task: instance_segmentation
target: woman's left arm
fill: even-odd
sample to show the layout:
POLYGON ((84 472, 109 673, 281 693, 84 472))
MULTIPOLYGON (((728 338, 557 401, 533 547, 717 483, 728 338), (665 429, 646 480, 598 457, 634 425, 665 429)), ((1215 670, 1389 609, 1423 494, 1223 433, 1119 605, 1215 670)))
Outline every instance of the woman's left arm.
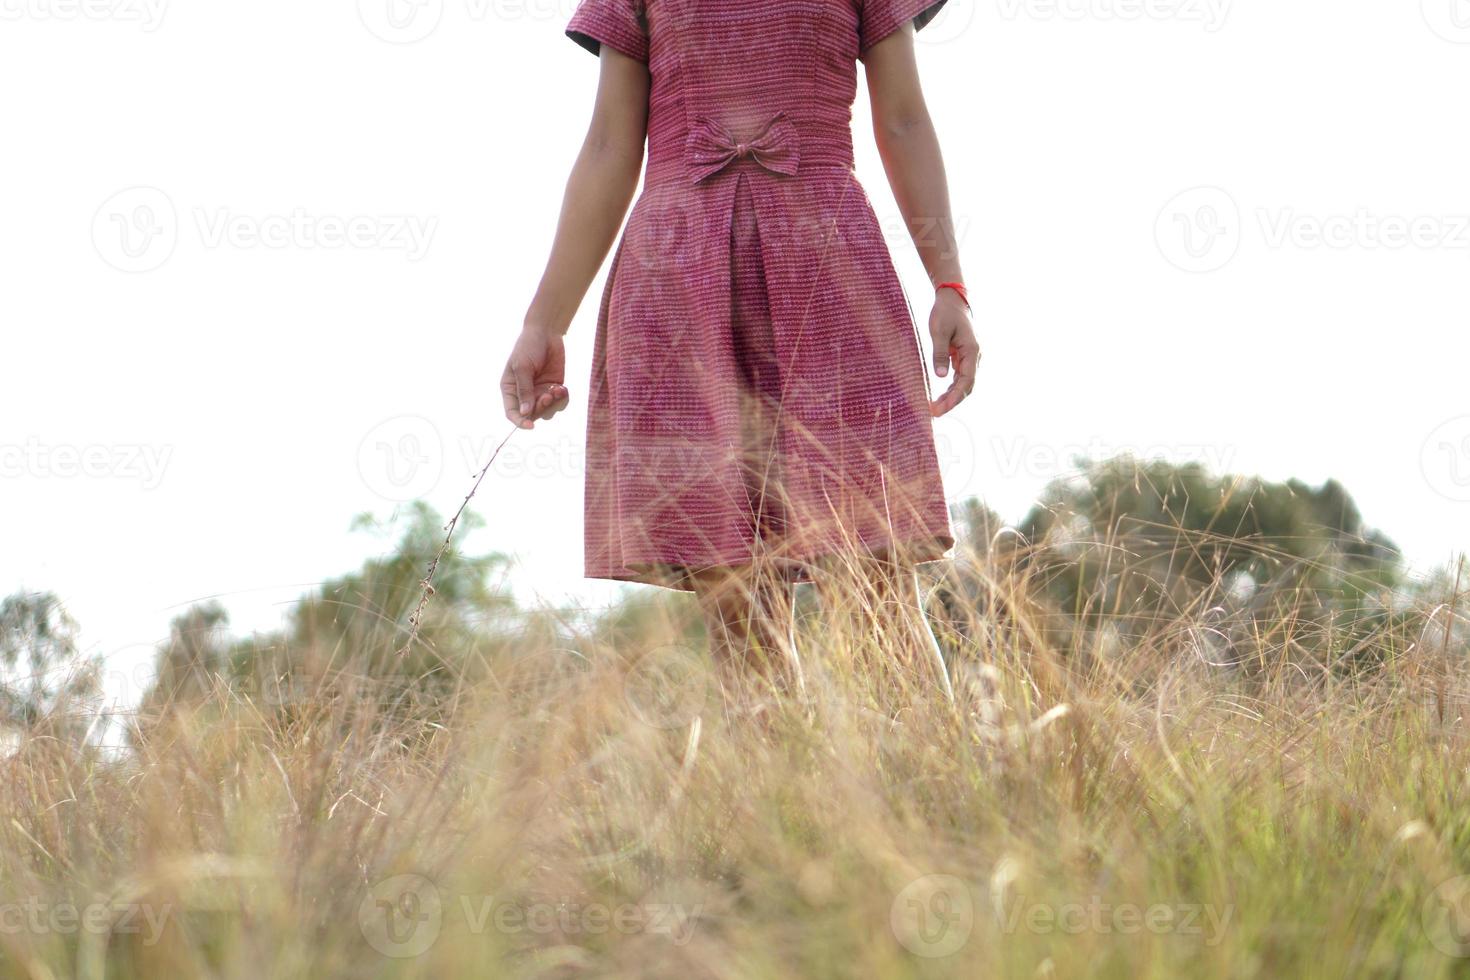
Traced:
MULTIPOLYGON (((958 245, 950 203, 946 174, 939 143, 921 88, 914 49, 914 30, 911 24, 871 46, 864 55, 877 146, 896 199, 932 283, 963 282, 958 245)), ((937 290, 929 322, 935 370, 943 378, 952 362, 955 374, 949 389, 930 405, 934 417, 951 411, 973 390, 980 353, 966 302, 954 289, 937 290)))

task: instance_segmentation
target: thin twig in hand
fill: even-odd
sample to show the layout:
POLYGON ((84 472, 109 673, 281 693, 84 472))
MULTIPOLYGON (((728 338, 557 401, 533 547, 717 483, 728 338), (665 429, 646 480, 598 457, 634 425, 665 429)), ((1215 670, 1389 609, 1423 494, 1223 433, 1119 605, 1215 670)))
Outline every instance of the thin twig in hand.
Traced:
POLYGON ((456 526, 500 452, 517 430, 518 426, 512 429, 497 447, 476 478, 470 490, 453 516, 445 526, 446 536, 438 551, 429 564, 424 578, 421 582, 422 593, 415 610, 409 618, 410 633, 398 656, 403 658, 417 639, 423 615, 434 592, 433 582, 438 566, 450 547, 456 526))

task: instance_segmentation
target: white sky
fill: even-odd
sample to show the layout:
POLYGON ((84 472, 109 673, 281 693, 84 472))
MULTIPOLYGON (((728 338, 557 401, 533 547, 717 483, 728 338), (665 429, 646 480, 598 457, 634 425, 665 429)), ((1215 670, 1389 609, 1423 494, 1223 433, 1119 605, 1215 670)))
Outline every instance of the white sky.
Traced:
MULTIPOLYGON (((346 533, 351 516, 415 494, 451 512, 486 453, 505 433, 495 381, 544 262, 564 182, 590 108, 597 62, 561 35, 572 0, 257 0, 252 4, 147 0, 0 0, 0 262, 4 373, 0 385, 0 595, 21 588, 59 592, 115 672, 108 684, 127 699, 171 617, 197 598, 221 596, 241 629, 266 628, 309 585, 352 568, 385 542, 346 533)), ((950 498, 979 495, 1011 520, 1080 452, 1139 451, 1272 478, 1339 479, 1420 568, 1444 562, 1470 542, 1470 303, 1470 137, 1462 102, 1470 84, 1470 5, 1464 1, 1247 3, 1221 0, 957 0, 921 38, 921 68, 944 146, 986 358, 975 398, 938 426, 950 498)), ((526 600, 606 602, 613 589, 581 579, 581 460, 586 384, 599 278, 570 336, 573 411, 516 439, 477 501, 490 526, 471 543, 518 553, 517 589, 526 600)), ((860 173, 886 225, 917 313, 927 315, 927 284, 882 175, 861 94, 855 123, 860 173)))

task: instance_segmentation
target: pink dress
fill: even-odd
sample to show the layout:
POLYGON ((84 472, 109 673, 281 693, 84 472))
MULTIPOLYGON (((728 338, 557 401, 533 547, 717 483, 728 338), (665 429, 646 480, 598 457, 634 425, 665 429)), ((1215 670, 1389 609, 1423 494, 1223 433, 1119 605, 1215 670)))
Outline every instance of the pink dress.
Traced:
POLYGON ((798 580, 822 557, 855 549, 920 562, 942 558, 953 543, 934 443, 926 372, 912 314, 872 207, 853 170, 851 108, 856 95, 857 63, 870 46, 911 21, 922 28, 946 0, 584 0, 566 27, 569 36, 596 54, 603 43, 648 65, 651 79, 647 163, 643 187, 615 253, 600 308, 589 395, 585 574, 683 588, 687 571, 766 558, 798 580))

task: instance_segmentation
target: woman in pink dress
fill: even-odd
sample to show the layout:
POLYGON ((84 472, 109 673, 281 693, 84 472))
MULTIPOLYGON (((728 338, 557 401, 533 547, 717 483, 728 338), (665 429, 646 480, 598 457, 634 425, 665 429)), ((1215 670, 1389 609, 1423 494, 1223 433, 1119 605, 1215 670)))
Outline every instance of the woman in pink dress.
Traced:
POLYGON ((920 87, 913 39, 947 0, 583 0, 566 33, 602 60, 594 117, 568 184, 552 254, 502 378, 506 415, 525 429, 568 405, 562 337, 614 242, 642 173, 644 182, 613 258, 601 303, 590 383, 586 483, 586 575, 691 590, 698 594, 716 659, 728 670, 799 680, 789 632, 791 583, 858 570, 872 590, 853 605, 884 611, 878 628, 898 627, 906 662, 931 665, 948 690, 939 650, 923 616, 915 564, 942 558, 954 544, 933 441, 932 418, 954 409, 972 390, 979 354, 965 294, 941 153, 920 87), (877 143, 891 185, 936 292, 929 325, 937 375, 954 374, 950 388, 933 401, 913 318, 870 202, 854 174, 851 122, 859 59, 865 66, 877 143))

